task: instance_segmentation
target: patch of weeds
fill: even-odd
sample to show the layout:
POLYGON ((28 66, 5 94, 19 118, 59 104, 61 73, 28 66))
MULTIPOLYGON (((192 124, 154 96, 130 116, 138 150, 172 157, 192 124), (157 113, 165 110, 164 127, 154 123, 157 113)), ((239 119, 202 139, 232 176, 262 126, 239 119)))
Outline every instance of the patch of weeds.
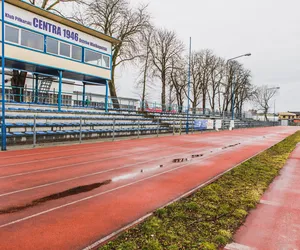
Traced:
POLYGON ((163 250, 163 248, 160 243, 157 239, 153 240, 154 239, 149 239, 151 240, 146 241, 146 243, 144 247, 143 246, 143 250, 163 250))
POLYGON ((166 209, 162 208, 160 209, 158 209, 155 213, 155 214, 158 218, 162 219, 168 216, 168 213, 166 209))
POLYGON ((195 212, 199 211, 200 208, 198 204, 197 203, 192 201, 193 202, 188 202, 184 205, 186 209, 187 210, 191 212, 195 212))
POLYGON ((245 217, 246 215, 247 217, 248 212, 246 210, 242 209, 237 209, 233 214, 236 218, 240 218, 240 219, 245 217))
POLYGON ((205 250, 216 250, 217 248, 215 245, 215 244, 208 242, 204 242, 200 245, 200 249, 205 250))
POLYGON ((157 210, 152 216, 142 223, 130 229, 122 234, 115 240, 99 248, 101 250, 157 250, 164 249, 175 250, 179 249, 198 250, 215 250, 220 248, 230 242, 235 231, 241 226, 250 210, 255 208, 261 196, 276 176, 284 165, 288 157, 300 140, 300 132, 297 132, 271 148, 235 168, 221 177, 213 183, 202 188, 190 196, 172 204, 162 209, 157 210))

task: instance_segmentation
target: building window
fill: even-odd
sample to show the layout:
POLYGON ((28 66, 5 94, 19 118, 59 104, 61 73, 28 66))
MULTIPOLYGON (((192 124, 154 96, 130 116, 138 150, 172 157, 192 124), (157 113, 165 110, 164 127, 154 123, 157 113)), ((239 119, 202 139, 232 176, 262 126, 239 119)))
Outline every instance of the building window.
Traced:
POLYGON ((110 68, 110 57, 108 56, 103 55, 100 53, 87 49, 85 49, 85 62, 91 64, 98 66, 102 66, 106 68, 110 68))
POLYGON ((102 54, 86 49, 85 52, 85 62, 88 63, 99 66, 102 66, 102 54))
POLYGON ((82 48, 78 46, 73 45, 48 37, 47 38, 47 53, 49 53, 59 55, 66 57, 72 58, 76 60, 81 61, 82 59, 82 48))
POLYGON ((70 57, 71 54, 70 49, 71 51, 71 47, 70 45, 66 43, 60 42, 60 55, 68 57, 70 57))
POLYGON ((21 30, 21 45, 24 46, 42 51, 43 51, 44 47, 44 36, 39 34, 22 29, 21 30))
POLYGON ((50 53, 58 55, 59 48, 59 44, 58 40, 51 38, 47 37, 47 41, 46 39, 47 45, 47 52, 50 53))
POLYGON ((6 25, 5 28, 5 40, 11 42, 19 44, 19 29, 11 26, 6 25))
POLYGON ((82 59, 82 48, 74 45, 72 45, 72 57, 73 59, 81 61, 82 59))
POLYGON ((110 57, 107 56, 103 56, 103 66, 107 68, 110 68, 110 57))

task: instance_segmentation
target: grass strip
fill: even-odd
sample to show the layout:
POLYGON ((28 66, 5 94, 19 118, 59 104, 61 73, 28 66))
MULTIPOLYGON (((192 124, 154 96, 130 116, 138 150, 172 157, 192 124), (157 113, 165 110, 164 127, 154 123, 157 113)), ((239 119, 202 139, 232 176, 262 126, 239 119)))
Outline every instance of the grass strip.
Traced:
POLYGON ((281 142, 253 158, 243 163, 229 172, 225 174, 213 183, 208 185, 189 196, 164 208, 157 210, 153 215, 140 224, 126 231, 114 240, 99 248, 99 250, 132 250, 136 249, 151 250, 156 250, 203 249, 210 250, 217 249, 232 241, 232 235, 244 222, 248 213, 251 209, 255 208, 264 192, 277 175, 300 140, 300 132, 297 132, 281 142))

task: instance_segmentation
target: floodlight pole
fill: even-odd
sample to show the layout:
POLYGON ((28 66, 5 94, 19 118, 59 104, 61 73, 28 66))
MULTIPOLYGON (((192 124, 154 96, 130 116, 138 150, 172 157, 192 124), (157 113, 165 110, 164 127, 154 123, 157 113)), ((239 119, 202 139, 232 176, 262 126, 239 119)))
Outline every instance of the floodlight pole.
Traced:
POLYGON ((191 51, 192 43, 192 39, 190 36, 189 51, 189 56, 188 73, 188 98, 187 96, 188 100, 187 111, 186 130, 186 134, 190 133, 189 132, 189 118, 190 102, 190 89, 191 73, 191 51))
POLYGON ((2 29, 2 61, 1 59, 2 65, 2 94, 1 92, 2 98, 2 113, 1 132, 2 135, 1 140, 1 149, 2 151, 6 151, 6 132, 5 113, 5 42, 4 44, 5 38, 5 20, 4 0, 2 0, 1 4, 2 6, 2 21, 1 25, 2 29))

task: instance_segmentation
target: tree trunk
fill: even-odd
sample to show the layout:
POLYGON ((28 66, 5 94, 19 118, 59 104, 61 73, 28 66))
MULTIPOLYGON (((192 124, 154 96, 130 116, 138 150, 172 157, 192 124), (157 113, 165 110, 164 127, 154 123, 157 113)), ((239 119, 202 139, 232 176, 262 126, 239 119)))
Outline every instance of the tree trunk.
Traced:
POLYGON ((146 61, 145 67, 143 79, 143 84, 142 99, 142 111, 146 110, 145 109, 145 103, 146 87, 146 80, 147 76, 146 78, 147 72, 147 63, 146 61))
POLYGON ((13 70, 13 76, 11 80, 11 84, 13 93, 13 97, 14 101, 18 102, 22 102, 24 101, 23 98, 25 82, 26 82, 27 72, 15 70, 13 70))
POLYGON ((193 110, 192 109, 193 114, 196 114, 197 102, 195 101, 193 102, 192 103, 192 108, 193 110))
POLYGON ((267 116, 267 112, 265 110, 264 114, 265 118, 265 121, 269 122, 267 121, 269 121, 267 116))
POLYGON ((183 105, 183 101, 181 95, 180 96, 178 92, 176 98, 177 98, 178 112, 178 113, 182 113, 183 105))
POLYGON ((220 87, 218 87, 218 100, 219 112, 224 111, 222 110, 221 109, 221 94, 220 87))
POLYGON ((161 99, 162 111, 165 111, 166 109, 166 77, 163 71, 162 76, 162 88, 161 99))
POLYGON ((120 105, 118 101, 117 96, 115 85, 115 70, 116 66, 113 65, 112 68, 112 72, 111 76, 112 76, 111 80, 109 81, 109 85, 110 95, 112 99, 113 107, 113 108, 118 109, 120 109, 120 105))
POLYGON ((143 80, 143 84, 142 99, 142 111, 144 111, 145 107, 145 103, 146 89, 147 73, 148 69, 148 65, 149 53, 150 53, 148 48, 147 46, 147 51, 146 56, 144 69, 143 80))
POLYGON ((212 112, 215 113, 215 104, 216 92, 214 88, 213 89, 212 100, 212 104, 211 109, 212 107, 212 112))
POLYGON ((173 86, 171 85, 169 89, 169 98, 168 109, 166 110, 171 111, 172 111, 172 94, 173 86))
POLYGON ((204 87, 203 92, 202 101, 203 103, 202 104, 203 114, 207 113, 206 112, 206 90, 204 87))

